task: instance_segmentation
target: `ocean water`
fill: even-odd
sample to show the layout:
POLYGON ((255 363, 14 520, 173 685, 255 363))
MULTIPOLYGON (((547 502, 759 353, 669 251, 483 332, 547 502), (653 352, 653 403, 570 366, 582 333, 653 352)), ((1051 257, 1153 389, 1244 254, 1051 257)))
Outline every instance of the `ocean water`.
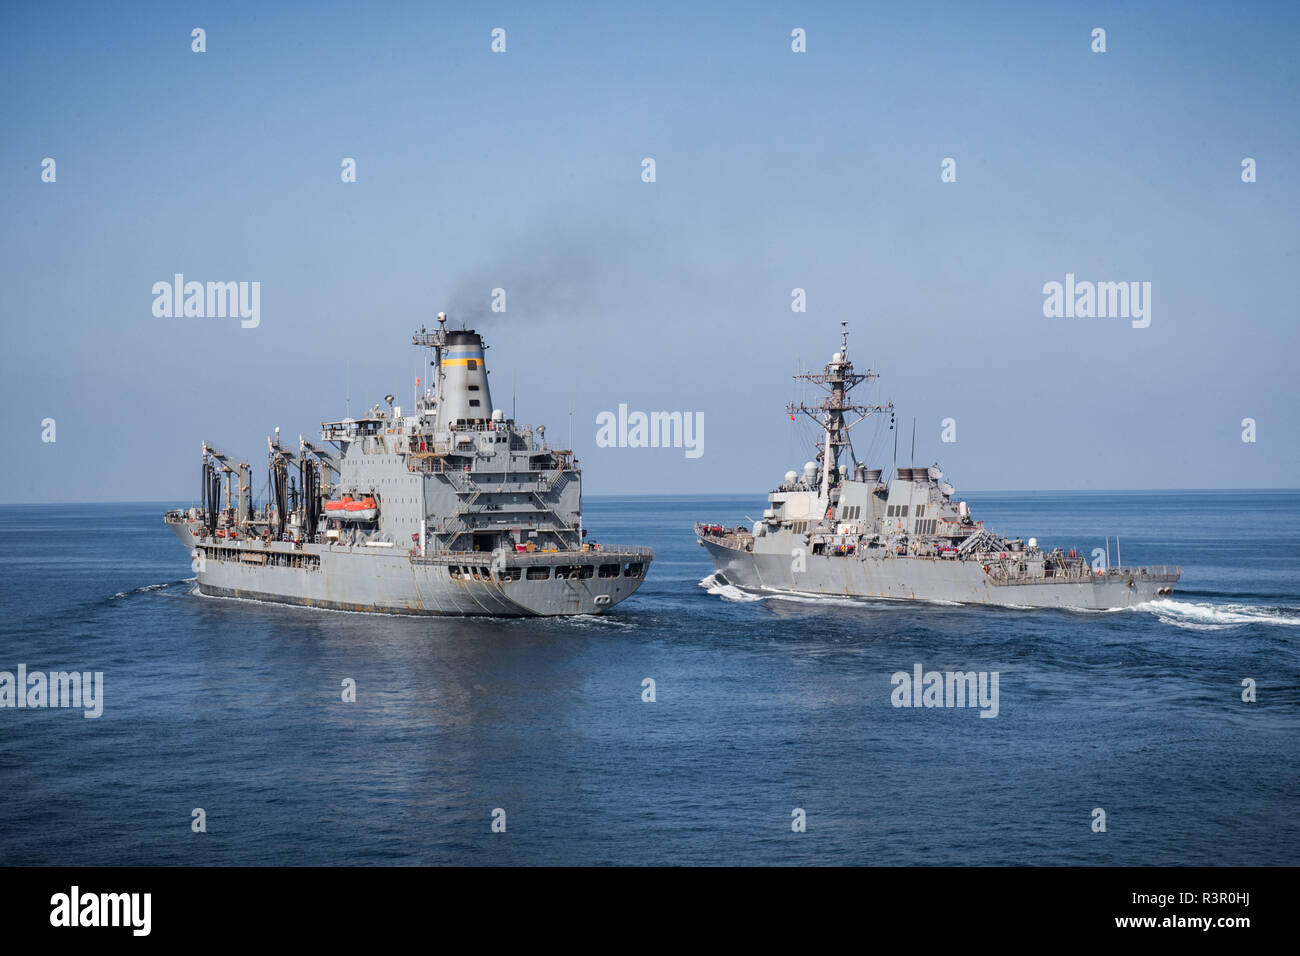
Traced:
POLYGON ((1119 533, 1126 564, 1180 564, 1186 573, 1173 597, 1136 610, 1095 613, 756 596, 717 585, 690 529, 693 519, 738 523, 763 508, 763 496, 586 499, 586 524, 597 541, 653 545, 659 556, 640 592, 604 617, 532 620, 438 619, 341 613, 197 596, 187 555, 161 524, 162 504, 0 507, 0 671, 102 671, 103 716, 88 720, 76 709, 0 709, 0 864, 1300 864, 1300 556, 1289 530, 1300 522, 1296 491, 966 495, 990 528, 1088 552, 1119 533), (977 709, 893 707, 891 674, 914 668, 998 672, 999 715, 988 720, 977 709), (344 679, 356 681, 356 703, 341 701, 344 679), (1256 681, 1256 702, 1242 702, 1243 679, 1256 681), (191 831, 194 808, 204 809, 206 833, 191 831), (643 679, 655 680, 656 701, 642 702, 643 679), (1093 832, 1094 808, 1106 811, 1106 832, 1093 832), (495 809, 505 810, 505 833, 491 831, 495 809), (805 811, 806 831, 791 829, 794 809, 805 811))

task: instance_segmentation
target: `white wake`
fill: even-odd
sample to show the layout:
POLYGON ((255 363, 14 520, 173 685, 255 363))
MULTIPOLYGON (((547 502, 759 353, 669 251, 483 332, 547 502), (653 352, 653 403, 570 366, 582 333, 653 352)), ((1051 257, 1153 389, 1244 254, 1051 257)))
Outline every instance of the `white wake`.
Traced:
POLYGON ((1191 630, 1223 630, 1255 624, 1295 627, 1300 627, 1300 617, 1284 609, 1264 605, 1218 604, 1161 599, 1139 605, 1137 609, 1154 613, 1162 622, 1191 630))
MULTIPOLYGON (((1261 605, 1200 603, 1167 599, 1161 599, 1130 607, 1105 609, 1068 609, 1100 614, 1146 612, 1154 614, 1161 622, 1182 628, 1196 630, 1224 630, 1252 625, 1266 625, 1300 627, 1300 616, 1287 609, 1261 605)), ((697 583, 710 594, 734 603, 753 603, 768 600, 779 600, 799 603, 862 607, 881 606, 890 607, 893 603, 867 598, 852 598, 793 591, 776 590, 757 592, 721 582, 715 572, 697 583)), ((917 602, 940 606, 958 606, 958 602, 936 601, 917 602)), ((1042 609, 1015 605, 998 605, 1005 608, 1032 610, 1042 609)))
MULTIPOLYGON (((770 600, 817 605, 862 608, 891 608, 905 602, 869 597, 839 596, 780 589, 763 589, 758 592, 718 581, 716 573, 707 576, 697 584, 708 593, 736 603, 751 603, 770 600)), ((960 606, 960 602, 935 599, 915 602, 941 606, 960 606)))
POLYGON ((733 585, 722 583, 715 574, 710 574, 699 582, 698 586, 706 589, 709 594, 719 596, 726 600, 741 603, 751 603, 763 600, 763 596, 746 591, 733 585))

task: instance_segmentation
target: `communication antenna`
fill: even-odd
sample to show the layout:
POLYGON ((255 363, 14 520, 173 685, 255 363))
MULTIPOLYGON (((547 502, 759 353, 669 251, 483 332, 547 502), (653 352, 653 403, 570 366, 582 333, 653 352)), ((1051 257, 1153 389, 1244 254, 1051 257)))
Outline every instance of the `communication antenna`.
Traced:
POLYGON ((890 430, 894 432, 894 439, 893 464, 891 477, 897 473, 897 454, 898 432, 896 426, 896 422, 892 414, 891 419, 890 430))

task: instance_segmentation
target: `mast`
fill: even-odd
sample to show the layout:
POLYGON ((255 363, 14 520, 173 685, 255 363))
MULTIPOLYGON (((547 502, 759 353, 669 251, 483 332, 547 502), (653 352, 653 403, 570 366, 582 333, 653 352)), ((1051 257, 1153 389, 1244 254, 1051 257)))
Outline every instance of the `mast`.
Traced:
POLYGON ((793 378, 813 382, 829 392, 829 396, 816 404, 792 403, 787 406, 789 412, 801 412, 818 423, 823 432, 818 444, 818 457, 822 464, 821 497, 824 501, 829 500, 833 471, 837 474, 841 450, 846 447, 855 461, 850 436, 850 430, 874 413, 893 410, 892 402, 884 404, 861 404, 850 401, 849 394, 860 382, 878 379, 879 375, 870 369, 863 373, 855 373, 847 351, 847 322, 842 320, 842 341, 840 351, 835 354, 822 373, 798 373, 793 378), (853 413, 859 416, 853 421, 846 420, 846 413, 853 413))
MULTIPOLYGON (((434 358, 430 363, 435 369, 433 380, 434 384, 434 400, 440 404, 443 396, 443 384, 444 372, 442 366, 442 356, 446 341, 446 334, 445 330, 446 316, 445 312, 439 312, 436 317, 438 322, 437 331, 429 331, 423 326, 413 336, 412 344, 432 351, 434 358)), ((421 411, 423 407, 417 396, 417 411, 421 411)))
POLYGON ((435 386, 435 399, 440 405, 444 394, 443 386, 444 382, 444 373, 442 365, 442 358, 446 337, 445 332, 446 312, 439 312, 436 317, 439 324, 435 344, 435 362, 437 370, 437 378, 435 386))

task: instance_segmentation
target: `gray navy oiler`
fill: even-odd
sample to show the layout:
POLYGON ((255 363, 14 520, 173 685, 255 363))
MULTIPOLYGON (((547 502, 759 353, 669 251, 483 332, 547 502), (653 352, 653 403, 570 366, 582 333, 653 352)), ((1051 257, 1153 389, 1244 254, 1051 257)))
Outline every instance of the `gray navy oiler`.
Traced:
POLYGON ((599 614, 637 591, 655 555, 650 548, 587 544, 581 516, 581 472, 571 450, 548 447, 543 428, 519 425, 492 406, 482 339, 474 330, 445 330, 446 315, 439 313, 437 331, 419 330, 412 342, 430 353, 437 383, 418 396, 412 414, 404 414, 391 395, 361 418, 321 423, 321 441, 337 447, 333 454, 300 437, 296 453, 268 437, 269 502, 254 510, 249 466, 203 443, 202 507, 168 511, 163 520, 191 551, 200 593, 345 610, 394 613, 509 616, 599 614))

